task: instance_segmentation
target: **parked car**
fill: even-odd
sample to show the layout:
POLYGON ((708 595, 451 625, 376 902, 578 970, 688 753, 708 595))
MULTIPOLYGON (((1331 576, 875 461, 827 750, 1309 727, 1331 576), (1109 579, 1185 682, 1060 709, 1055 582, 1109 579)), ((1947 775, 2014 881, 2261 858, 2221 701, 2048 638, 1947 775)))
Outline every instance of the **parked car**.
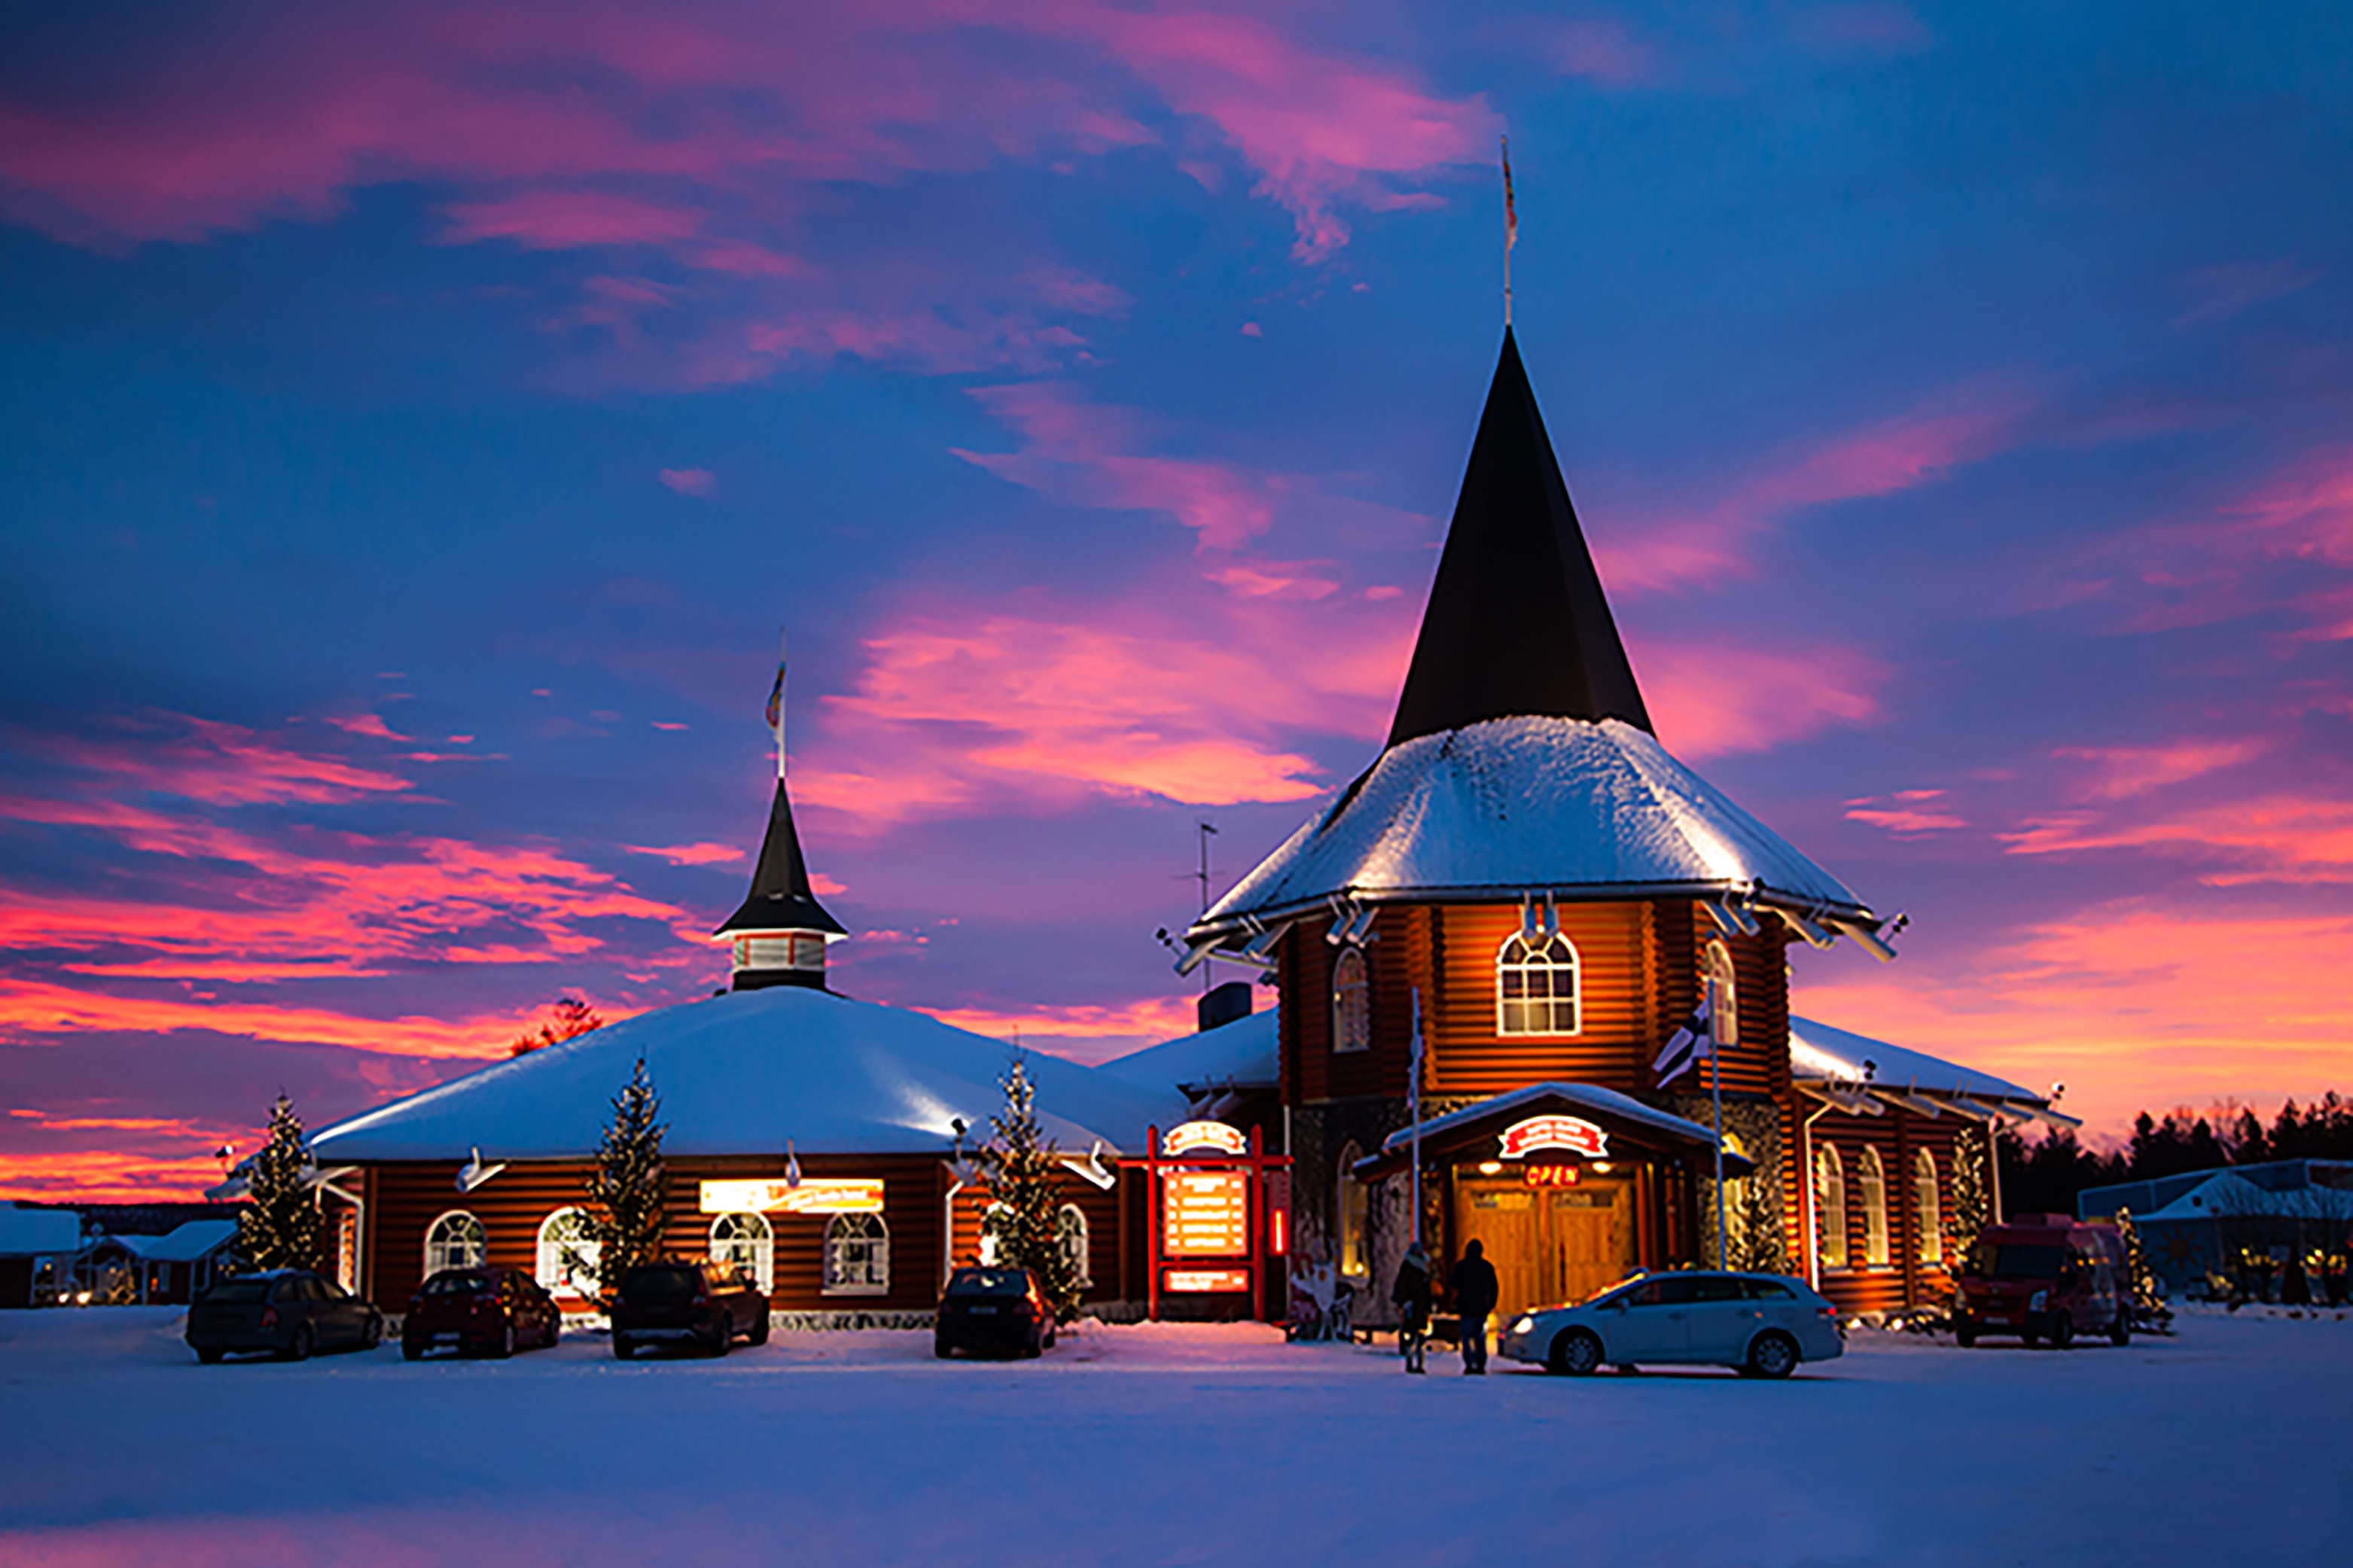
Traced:
POLYGON ((1053 1314, 1034 1275, 1025 1268, 969 1267, 955 1269, 944 1291, 935 1315, 935 1355, 945 1359, 957 1351, 1035 1357, 1057 1342, 1053 1314))
POLYGON ((2030 1346, 2047 1341, 2053 1348, 2067 1349, 2078 1332, 2105 1333, 2119 1347, 2129 1343, 2131 1330, 2125 1251, 2120 1233, 2114 1225, 2079 1223, 2065 1215, 2021 1215, 1981 1232, 1958 1280, 1953 1315, 1956 1342, 1966 1348, 1986 1334, 2016 1334, 2030 1346))
POLYGON ((308 1269, 282 1269, 232 1278, 211 1287, 189 1309, 185 1339, 202 1363, 215 1363, 229 1352, 266 1352, 289 1360, 305 1360, 315 1351, 369 1348, 382 1342, 385 1318, 372 1303, 353 1296, 332 1279, 308 1269))
POLYGON ((551 1295, 527 1273, 504 1267, 484 1266, 440 1270, 428 1278, 412 1299, 403 1324, 402 1346, 405 1358, 417 1361, 432 1349, 448 1349, 458 1354, 488 1354, 503 1358, 522 1348, 554 1346, 560 1335, 561 1315, 551 1295))
POLYGON ((769 1300, 752 1279, 736 1267, 717 1262, 670 1260, 641 1265, 625 1275, 610 1312, 614 1354, 621 1360, 632 1359, 639 1346, 660 1343, 692 1344, 712 1357, 725 1354, 739 1333, 754 1345, 765 1343, 769 1331, 769 1300))
POLYGON ((1711 1271, 1681 1271, 1643 1276, 1610 1288, 1580 1304, 1534 1309, 1509 1325, 1502 1336, 1497 1353, 1556 1373, 1585 1374, 1609 1363, 1628 1371, 1642 1364, 1694 1363, 1730 1366, 1744 1375, 1785 1378, 1802 1362, 1825 1361, 1842 1355, 1843 1341, 1835 1307, 1803 1282, 1785 1276, 1711 1271))

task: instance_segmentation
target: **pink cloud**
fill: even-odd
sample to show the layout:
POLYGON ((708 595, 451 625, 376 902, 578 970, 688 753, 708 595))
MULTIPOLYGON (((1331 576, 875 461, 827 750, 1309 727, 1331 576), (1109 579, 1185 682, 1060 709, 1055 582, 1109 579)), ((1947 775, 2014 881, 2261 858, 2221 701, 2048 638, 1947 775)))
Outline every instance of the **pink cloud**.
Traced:
POLYGON ((1898 792, 1884 800, 1868 797, 1848 801, 1843 814, 1847 818, 1877 826, 1899 837, 1913 837, 1933 833, 1963 829, 1969 826, 1967 820, 1937 803, 1943 800, 1947 793, 1941 790, 1911 790, 1898 792))
POLYGON ((1785 514, 1814 506, 1899 493, 1940 481, 1957 468, 1983 459, 2012 445, 2032 405, 2020 396, 1965 388, 1911 412, 1821 441, 1735 479, 1725 491, 1706 501, 1654 509, 1596 543, 1605 579, 1615 591, 1662 590, 1746 573, 1746 542, 1785 514))
POLYGON ((178 715, 150 714, 121 721, 121 742, 102 743, 90 739, 17 732, 13 741, 24 750, 64 764, 102 774, 128 788, 174 795, 218 806, 277 804, 334 804, 411 790, 410 782, 391 773, 285 746, 233 725, 178 715))
POLYGON ((919 1007, 915 1009, 955 1026, 1008 1042, 1015 1040, 1050 1055, 1090 1064, 1106 1060, 1144 1046, 1191 1032, 1196 1027, 1195 1003, 1190 996, 1155 996, 1119 1004, 1014 1006, 919 1007))
POLYGON ((639 245, 671 246, 702 234, 705 216, 700 213, 597 191, 542 189, 493 199, 450 204, 442 210, 448 224, 442 237, 446 243, 462 244, 491 239, 509 239, 528 249, 639 245))
POLYGON ((362 713, 344 717, 330 717, 326 722, 348 733, 396 742, 405 742, 410 738, 394 732, 380 716, 373 713, 362 713))
POLYGON ((2261 542, 2275 553, 2318 560, 2336 566, 2353 566, 2353 447, 2334 447, 2314 451, 2223 510, 2224 517, 2242 521, 2261 542))
POLYGON ((690 867, 734 863, 745 858, 745 851, 741 846, 704 842, 680 846, 658 847, 626 845, 620 847, 631 853, 659 858, 674 866, 690 867))
POLYGON ((681 495, 697 498, 707 498, 716 493, 717 484, 716 477, 705 468, 665 468, 659 470, 658 479, 665 487, 681 495))
POLYGON ((1878 693, 1894 673, 1883 663, 1858 649, 1832 646, 1781 650, 1700 644, 1680 638, 1661 644, 1635 643, 1630 652, 1662 743, 1685 761, 1772 748, 1834 727, 1867 724, 1879 716, 1878 693))
POLYGON ((1611 18, 1591 18, 1544 26, 1537 34, 1541 53, 1562 75, 1587 79, 1605 88, 1624 89, 1652 80, 1656 70, 1655 54, 1651 46, 1635 37, 1623 22, 1611 18))

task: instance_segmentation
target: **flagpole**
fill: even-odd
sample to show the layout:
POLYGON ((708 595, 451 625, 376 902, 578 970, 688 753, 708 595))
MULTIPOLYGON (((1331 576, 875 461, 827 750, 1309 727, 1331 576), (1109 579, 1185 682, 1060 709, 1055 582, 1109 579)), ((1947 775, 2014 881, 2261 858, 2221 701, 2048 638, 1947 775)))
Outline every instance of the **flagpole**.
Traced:
MULTIPOLYGON (((1722 1043, 1711 1037, 1709 1053, 1715 1131, 1715 1169, 1716 1224, 1718 1247, 1716 1265, 1719 1269, 1728 1268, 1726 1246, 1727 1226, 1725 1202, 1724 1146, 1724 1125, 1721 1089, 1721 1056, 1722 1043)), ((1709 1029, 1713 1037, 1715 1028, 1715 1007, 1711 997, 1709 1029)), ((1711 978, 1706 984, 1712 992, 1715 982, 1711 978)))
POLYGON ((1409 1100, 1412 1130, 1411 1218, 1410 1240, 1417 1245, 1422 1240, 1420 1079, 1424 1050, 1419 986, 1411 987, 1412 1005, 1409 1100))

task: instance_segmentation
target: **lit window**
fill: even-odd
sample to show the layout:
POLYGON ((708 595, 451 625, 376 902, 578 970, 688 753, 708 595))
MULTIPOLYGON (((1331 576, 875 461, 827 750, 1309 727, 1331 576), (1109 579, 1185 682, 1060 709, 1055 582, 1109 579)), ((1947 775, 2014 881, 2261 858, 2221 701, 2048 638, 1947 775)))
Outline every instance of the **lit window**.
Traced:
POLYGON ((465 1211, 450 1211, 437 1218, 427 1229, 425 1246, 425 1267, 427 1276, 443 1269, 477 1267, 487 1259, 487 1237, 480 1221, 465 1211))
POLYGON ((1369 1188, 1352 1175, 1352 1168, 1360 1156, 1356 1144, 1345 1144, 1339 1162, 1335 1183, 1338 1198, 1339 1240, 1339 1267, 1342 1276, 1362 1279, 1370 1273, 1366 1243, 1369 1210, 1369 1188))
POLYGON ((1557 933, 1533 942, 1516 932, 1503 944, 1496 960, 1498 1008, 1497 1033, 1505 1036, 1575 1035, 1579 1032, 1579 964, 1576 950, 1565 936, 1557 933))
POLYGON ((1739 1045, 1738 1007, 1736 973, 1732 958, 1725 943, 1715 940, 1708 944, 1705 954, 1705 978, 1710 993, 1710 1032, 1713 1044, 1719 1047, 1731 1048, 1739 1045))
POLYGON ((1861 1153, 1858 1179, 1865 1227, 1865 1265, 1883 1268, 1892 1260, 1884 1174, 1880 1154, 1876 1149, 1866 1145, 1861 1153))
POLYGON ((550 1214, 539 1228, 535 1251, 534 1277, 541 1286, 552 1292, 566 1292, 586 1298, 596 1293, 600 1247, 586 1213, 577 1207, 566 1207, 550 1214))
POLYGON ((826 1229, 823 1252, 823 1289, 829 1294, 878 1295, 889 1292, 889 1237, 881 1215, 871 1214, 842 1214, 832 1216, 826 1229))
POLYGON ((1359 1052, 1370 1048, 1369 990, 1366 962, 1361 950, 1348 946, 1341 952, 1334 969, 1333 1047, 1334 1052, 1359 1052))
POLYGON ((1936 1166, 1931 1152, 1924 1148, 1915 1151, 1914 1182, 1919 1260, 1926 1266, 1942 1263, 1941 1210, 1938 1191, 1936 1166))
POLYGON ((1092 1285, 1091 1262, 1091 1230, 1086 1215, 1076 1205, 1064 1205, 1057 1215, 1057 1239, 1074 1278, 1082 1288, 1092 1285))
POLYGON ((1823 1267, 1839 1270, 1848 1268, 1847 1221, 1842 1165, 1836 1147, 1827 1145, 1819 1150, 1816 1157, 1815 1187, 1817 1219, 1820 1230, 1819 1254, 1823 1267))
POLYGON ((710 1233, 709 1254, 713 1261, 741 1269, 752 1275, 764 1293, 773 1289, 773 1234, 768 1220, 755 1213, 732 1213, 720 1215, 713 1223, 710 1233))
POLYGON ((997 1267, 1001 1260, 1000 1237, 1004 1228, 1010 1223, 1010 1212, 1002 1202, 992 1202, 983 1213, 977 1252, 978 1262, 983 1267, 997 1267))

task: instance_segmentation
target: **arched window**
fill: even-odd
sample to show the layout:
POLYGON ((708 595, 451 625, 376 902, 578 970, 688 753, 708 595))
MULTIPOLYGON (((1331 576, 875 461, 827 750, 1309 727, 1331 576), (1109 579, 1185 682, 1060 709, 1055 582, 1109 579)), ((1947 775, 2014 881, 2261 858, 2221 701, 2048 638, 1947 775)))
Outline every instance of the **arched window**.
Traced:
POLYGON ((563 1291, 584 1297, 593 1294, 598 1282, 596 1271, 600 1249, 586 1213, 577 1207, 566 1207, 551 1213, 539 1227, 535 1250, 534 1277, 542 1287, 552 1292, 563 1291))
POLYGON ((1739 1016, 1736 973, 1731 954, 1723 941, 1711 941, 1705 951, 1705 978, 1710 993, 1710 1032, 1713 1044, 1719 1047, 1736 1047, 1739 1042, 1739 1016))
POLYGON ((721 1215, 712 1225, 708 1253, 714 1261, 738 1268, 753 1275, 764 1293, 773 1289, 773 1233, 768 1221, 759 1214, 744 1212, 721 1215))
POLYGON ((1858 1180, 1865 1228, 1865 1264, 1870 1267, 1884 1267, 1892 1260, 1884 1173, 1880 1154, 1875 1148, 1864 1146, 1859 1163, 1858 1180))
POLYGON ((1817 1152, 1815 1177, 1816 1215, 1820 1232, 1819 1255, 1823 1268, 1841 1270, 1848 1267, 1847 1222, 1843 1170, 1837 1148, 1826 1144, 1817 1152))
POLYGON ((1351 1141, 1343 1147, 1334 1185, 1337 1195, 1338 1265, 1341 1276, 1359 1279, 1368 1277, 1370 1269, 1367 1238, 1370 1189, 1353 1175, 1353 1167, 1361 1156, 1357 1145, 1351 1141))
POLYGON ((823 1289, 827 1294, 879 1295, 888 1293, 890 1282, 888 1230, 880 1214, 841 1214, 832 1216, 827 1226, 823 1247, 823 1289))
POLYGON ((425 1245, 425 1268, 427 1276, 441 1269, 477 1267, 487 1259, 487 1239, 484 1228, 477 1217, 464 1211, 450 1211, 438 1217, 427 1229, 425 1245))
POLYGON ((1576 950, 1565 936, 1557 933, 1534 942, 1516 932, 1504 942, 1497 955, 1497 1033, 1505 1036, 1575 1035, 1579 1032, 1579 963, 1576 950))
POLYGON ((1065 1205, 1059 1211, 1057 1216, 1057 1237, 1058 1243, 1079 1284, 1082 1287, 1092 1286, 1091 1259, 1091 1229, 1085 1213, 1075 1205, 1065 1205))
POLYGON ((1936 1162, 1930 1151, 1925 1148, 1915 1151, 1914 1162, 1914 1192, 1919 1261, 1925 1265, 1940 1265, 1943 1258, 1940 1205, 1936 1162))
POLYGON ((1334 968, 1333 1033, 1332 1049, 1335 1052, 1358 1052, 1369 1049, 1371 1030, 1369 990, 1365 957, 1361 950, 1352 946, 1343 948, 1334 968))

